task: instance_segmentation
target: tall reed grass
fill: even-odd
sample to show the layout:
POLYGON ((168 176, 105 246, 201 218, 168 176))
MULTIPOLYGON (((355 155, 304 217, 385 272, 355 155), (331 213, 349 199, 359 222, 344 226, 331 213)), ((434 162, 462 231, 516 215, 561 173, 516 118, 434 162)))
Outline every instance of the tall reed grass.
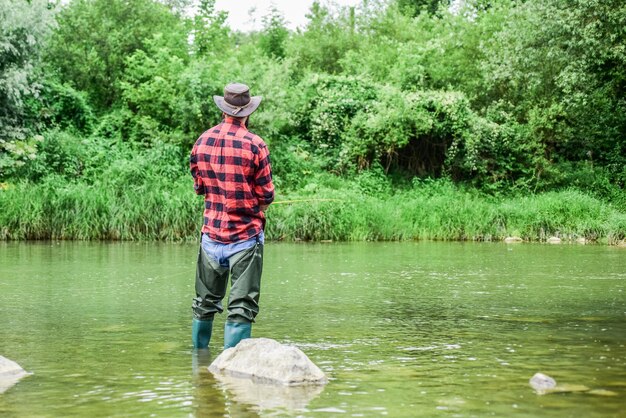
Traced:
POLYGON ((79 182, 54 182, 55 186, 47 182, 41 184, 19 183, 0 191, 0 239, 20 240, 37 239, 80 240, 163 240, 178 241, 197 237, 202 218, 202 199, 194 195, 188 179, 182 178, 178 181, 162 184, 148 184, 123 188, 117 188, 102 184, 96 185, 79 182))
POLYGON ((407 191, 379 199, 371 197, 365 199, 357 194, 326 192, 325 197, 336 196, 336 201, 311 201, 307 204, 275 205, 268 214, 268 236, 273 239, 334 240, 348 241, 409 240, 461 240, 490 241, 501 240, 510 236, 516 236, 529 241, 541 241, 553 236, 568 240, 582 238, 616 243, 624 239, 626 232, 626 214, 603 202, 577 191, 554 192, 526 197, 502 198, 490 198, 450 189, 440 194, 425 193, 418 191, 407 191))
MULTIPOLYGON (((572 190, 519 197, 497 198, 464 191, 452 185, 419 185, 392 193, 364 193, 348 181, 339 181, 334 184, 309 188, 287 194, 278 193, 276 201, 267 212, 268 219, 266 235, 269 240, 356 241, 400 240, 460 240, 493 241, 514 235, 529 241, 542 241, 554 235, 567 240, 581 238, 613 244, 626 239, 626 212, 577 190, 572 190)), ((177 180, 122 187, 103 184, 91 184, 54 179, 39 184, 25 183, 12 184, 0 191, 0 239, 9 240, 47 239, 62 240, 155 240, 180 241, 197 239, 202 221, 203 199, 193 194, 190 178, 182 177, 177 180)))

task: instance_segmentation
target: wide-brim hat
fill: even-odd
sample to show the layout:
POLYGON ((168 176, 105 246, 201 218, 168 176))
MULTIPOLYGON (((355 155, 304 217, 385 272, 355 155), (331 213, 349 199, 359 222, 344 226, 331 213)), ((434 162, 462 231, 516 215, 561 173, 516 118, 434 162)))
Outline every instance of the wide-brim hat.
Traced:
POLYGON ((224 96, 212 96, 218 108, 228 115, 238 117, 243 117, 248 116, 254 112, 258 107, 262 99, 262 96, 250 96, 249 88, 247 85, 239 83, 231 83, 224 87, 224 96))

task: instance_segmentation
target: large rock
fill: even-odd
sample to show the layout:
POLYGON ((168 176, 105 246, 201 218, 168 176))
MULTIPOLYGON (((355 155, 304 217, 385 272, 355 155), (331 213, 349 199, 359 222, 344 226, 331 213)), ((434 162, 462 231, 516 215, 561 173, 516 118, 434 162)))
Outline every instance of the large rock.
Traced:
POLYGON ((4 392, 14 385, 21 379, 30 374, 20 367, 19 364, 0 355, 0 393, 4 392))
POLYGON ((223 351, 213 362, 209 367, 209 371, 215 374, 221 373, 238 378, 248 378, 258 383, 271 383, 291 386, 304 385, 322 385, 328 382, 327 377, 303 352, 296 347, 281 344, 274 340, 265 338, 253 338, 243 340, 236 346, 223 351))

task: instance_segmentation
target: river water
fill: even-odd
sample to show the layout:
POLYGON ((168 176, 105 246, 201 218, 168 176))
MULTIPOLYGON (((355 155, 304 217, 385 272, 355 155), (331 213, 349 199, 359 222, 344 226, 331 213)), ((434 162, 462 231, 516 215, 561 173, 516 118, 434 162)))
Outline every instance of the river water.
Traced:
POLYGON ((0 396, 0 415, 10 417, 65 417, 102 416, 211 417, 215 416, 390 417, 625 417, 626 405, 626 250, 607 246, 450 243, 417 243, 297 244, 267 243, 260 312, 252 334, 299 346, 331 378, 327 387, 292 392, 278 387, 247 386, 216 378, 205 369, 221 350, 223 317, 217 320, 209 353, 194 354, 190 341, 190 311, 197 246, 192 244, 55 242, 51 243, 0 243, 0 354, 17 362, 33 374, 0 396), (528 379, 537 371, 553 376, 559 384, 581 384, 599 392, 564 393, 539 396, 529 387, 528 379))

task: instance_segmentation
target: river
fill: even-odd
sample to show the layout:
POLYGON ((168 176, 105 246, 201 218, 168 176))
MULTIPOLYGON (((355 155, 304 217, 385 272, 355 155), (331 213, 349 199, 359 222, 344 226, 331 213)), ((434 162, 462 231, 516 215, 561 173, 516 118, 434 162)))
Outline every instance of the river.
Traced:
POLYGON ((10 417, 154 416, 158 417, 267 416, 340 417, 538 417, 623 417, 626 406, 626 250, 607 246, 428 242, 382 243, 266 244, 260 311, 252 334, 299 346, 329 377, 329 385, 319 389, 295 393, 274 389, 237 387, 212 376, 205 368, 221 350, 223 316, 217 320, 210 352, 199 355, 191 349, 190 326, 197 245, 156 243, 25 242, 0 244, 0 353, 34 373, 0 396, 0 415, 10 417), (553 376, 559 384, 581 384, 599 392, 536 395, 527 382, 536 371, 553 376))

